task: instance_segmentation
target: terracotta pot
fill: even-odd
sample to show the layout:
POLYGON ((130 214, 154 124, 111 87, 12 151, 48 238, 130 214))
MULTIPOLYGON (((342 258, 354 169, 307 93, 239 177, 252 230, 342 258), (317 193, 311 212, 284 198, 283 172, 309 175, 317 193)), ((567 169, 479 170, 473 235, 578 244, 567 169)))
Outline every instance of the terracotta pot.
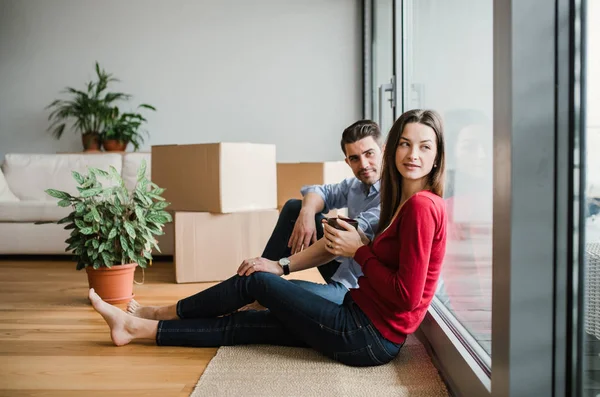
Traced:
POLYGON ((100 149, 100 138, 98 133, 94 132, 90 132, 82 134, 82 142, 84 149, 85 152, 92 151, 99 151, 100 149))
POLYGON ((86 267, 88 279, 89 287, 94 289, 103 300, 112 304, 129 302, 134 296, 133 291, 133 286, 134 274, 137 264, 133 263, 122 265, 116 265, 110 268, 104 267, 94 269, 90 266, 86 267))
POLYGON ((125 150, 128 144, 128 142, 117 140, 108 139, 103 141, 103 147, 105 151, 117 151, 121 152, 125 150))

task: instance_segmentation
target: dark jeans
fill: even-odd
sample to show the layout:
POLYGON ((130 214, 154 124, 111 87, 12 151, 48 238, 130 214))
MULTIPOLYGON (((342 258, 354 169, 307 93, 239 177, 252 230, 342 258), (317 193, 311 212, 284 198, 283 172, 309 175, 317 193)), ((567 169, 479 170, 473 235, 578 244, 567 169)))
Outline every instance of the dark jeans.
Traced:
MULTIPOLYGON (((277 261, 282 258, 291 256, 291 249, 287 246, 290 238, 296 221, 299 215, 302 205, 302 200, 292 199, 287 201, 281 211, 278 221, 272 234, 263 252, 262 257, 272 260, 277 261)), ((337 270, 340 263, 334 260, 318 267, 319 272, 327 283, 329 283, 333 275, 337 270)), ((319 213, 315 216, 317 239, 323 238, 323 229, 321 225, 321 220, 325 218, 323 214, 319 213)))
POLYGON ((221 283, 177 303, 177 313, 181 320, 159 321, 156 342, 159 346, 174 346, 211 347, 227 345, 260 344, 306 347, 311 347, 329 357, 342 363, 353 366, 371 366, 384 364, 392 360, 398 353, 402 344, 393 343, 382 337, 367 317, 352 299, 349 292, 341 306, 308 291, 272 273, 256 272, 249 276, 235 276, 221 283), (270 310, 233 312, 256 300, 270 310))

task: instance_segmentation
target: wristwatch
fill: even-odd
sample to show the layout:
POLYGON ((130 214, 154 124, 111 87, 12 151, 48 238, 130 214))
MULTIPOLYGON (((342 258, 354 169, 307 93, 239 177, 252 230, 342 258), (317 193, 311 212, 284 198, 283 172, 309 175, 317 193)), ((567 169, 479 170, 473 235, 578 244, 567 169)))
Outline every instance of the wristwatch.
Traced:
POLYGON ((289 258, 281 258, 278 262, 281 267, 282 267, 284 274, 284 275, 288 275, 290 274, 290 270, 289 266, 290 262, 289 258))

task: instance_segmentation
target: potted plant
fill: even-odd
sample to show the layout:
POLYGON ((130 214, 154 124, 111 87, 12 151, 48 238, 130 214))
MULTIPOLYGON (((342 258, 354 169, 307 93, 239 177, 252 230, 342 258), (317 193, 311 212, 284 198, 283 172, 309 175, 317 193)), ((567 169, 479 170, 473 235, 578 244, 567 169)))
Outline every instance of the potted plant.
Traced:
MULTIPOLYGON (((131 143, 134 147, 134 151, 138 150, 140 146, 144 141, 144 135, 148 135, 147 131, 141 129, 142 124, 148 121, 139 113, 128 112, 120 114, 118 107, 114 107, 106 123, 105 129, 101 137, 104 150, 109 151, 125 151, 128 144, 131 143)), ((137 107, 155 111, 157 110, 154 107, 148 104, 142 104, 137 107)))
POLYGON ((72 95, 70 99, 57 99, 45 108, 52 110, 48 118, 52 122, 48 129, 56 139, 60 139, 65 131, 68 122, 74 121, 72 127, 76 132, 81 133, 83 146, 85 151, 100 150, 100 135, 104 129, 107 120, 111 115, 114 101, 130 99, 130 95, 118 92, 106 92, 109 82, 119 81, 100 68, 97 61, 95 67, 97 80, 88 82, 84 90, 80 90, 70 87, 65 88, 65 92, 72 95))
POLYGON ((66 192, 47 188, 46 193, 59 200, 58 205, 62 207, 72 207, 72 213, 55 223, 65 224, 65 229, 72 229, 71 236, 66 240, 67 250, 73 253, 77 262, 76 270, 86 269, 90 288, 94 288, 104 300, 113 304, 127 302, 133 297, 133 277, 135 269, 138 265, 143 269, 152 262, 152 247, 161 252, 154 236, 163 234, 162 228, 167 223, 172 221, 172 216, 164 210, 169 204, 161 195, 164 191, 145 177, 146 165, 144 160, 138 170, 136 187, 128 191, 120 174, 111 166, 109 172, 91 167, 88 173, 83 175, 75 171, 71 173, 78 184, 79 196, 74 196, 66 192), (101 178, 109 183, 104 187, 101 178))

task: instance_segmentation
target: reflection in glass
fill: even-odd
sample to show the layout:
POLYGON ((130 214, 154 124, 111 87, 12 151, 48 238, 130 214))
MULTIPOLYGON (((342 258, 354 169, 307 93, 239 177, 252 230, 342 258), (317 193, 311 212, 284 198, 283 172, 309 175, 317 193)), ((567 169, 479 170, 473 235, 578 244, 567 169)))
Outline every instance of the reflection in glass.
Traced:
POLYGON ((585 124, 585 151, 586 155, 585 170, 586 179, 585 216, 586 225, 585 232, 585 303, 584 322, 585 328, 583 360, 583 395, 593 397, 600 396, 600 47, 600 1, 588 1, 586 13, 586 43, 586 96, 584 105, 586 117, 585 124))
POLYGON ((493 75, 493 0, 455 0, 451 2, 443 0, 413 0, 403 2, 403 71, 402 88, 405 110, 413 108, 432 108, 441 113, 444 118, 448 154, 446 196, 450 219, 446 259, 442 273, 442 279, 436 295, 489 355, 491 350, 492 213, 493 193, 492 151, 493 75))

